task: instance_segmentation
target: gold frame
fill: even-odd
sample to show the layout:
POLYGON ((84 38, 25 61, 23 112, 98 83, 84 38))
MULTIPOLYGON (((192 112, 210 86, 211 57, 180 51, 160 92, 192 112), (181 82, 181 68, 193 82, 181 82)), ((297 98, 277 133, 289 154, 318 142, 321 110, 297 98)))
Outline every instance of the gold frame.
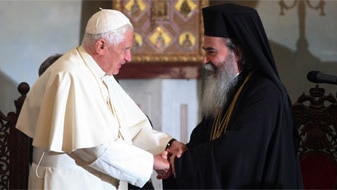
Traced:
POLYGON ((203 55, 202 45, 203 39, 203 28, 201 8, 207 6, 209 2, 208 0, 112 0, 112 7, 124 13, 130 20, 134 26, 134 39, 135 43, 132 52, 132 63, 139 63, 150 62, 154 63, 171 62, 175 63, 188 62, 195 62, 200 63, 203 55))

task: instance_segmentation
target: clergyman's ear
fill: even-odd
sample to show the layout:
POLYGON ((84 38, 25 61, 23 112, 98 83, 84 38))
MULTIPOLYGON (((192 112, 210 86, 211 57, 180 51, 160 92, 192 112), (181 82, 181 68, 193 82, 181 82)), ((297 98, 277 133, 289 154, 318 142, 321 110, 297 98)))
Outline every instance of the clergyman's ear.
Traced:
POLYGON ((234 47, 233 51, 236 57, 236 61, 240 61, 242 58, 242 50, 239 46, 235 46, 235 49, 234 47))

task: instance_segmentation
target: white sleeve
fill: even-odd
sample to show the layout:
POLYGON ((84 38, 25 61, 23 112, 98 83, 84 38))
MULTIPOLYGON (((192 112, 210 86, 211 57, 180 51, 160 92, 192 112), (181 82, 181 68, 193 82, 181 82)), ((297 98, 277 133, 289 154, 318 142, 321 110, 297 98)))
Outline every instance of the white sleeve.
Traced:
POLYGON ((73 152, 74 156, 88 164, 88 166, 94 169, 119 180, 128 182, 129 183, 141 187, 149 180, 153 171, 153 165, 154 159, 152 154, 148 152, 127 143, 122 140, 117 140, 108 144, 93 148, 79 149, 73 152))

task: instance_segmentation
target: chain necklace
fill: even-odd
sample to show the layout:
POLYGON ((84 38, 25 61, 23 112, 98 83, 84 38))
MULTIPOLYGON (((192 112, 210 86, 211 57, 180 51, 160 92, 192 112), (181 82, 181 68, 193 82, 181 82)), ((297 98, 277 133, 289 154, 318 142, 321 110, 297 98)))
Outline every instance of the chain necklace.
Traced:
POLYGON ((252 75, 253 72, 250 72, 247 76, 242 84, 236 93, 225 114, 223 118, 222 115, 222 111, 220 108, 217 112, 212 126, 211 136, 210 139, 211 141, 216 139, 220 137, 221 135, 225 133, 231 117, 233 111, 238 98, 244 86, 252 75))

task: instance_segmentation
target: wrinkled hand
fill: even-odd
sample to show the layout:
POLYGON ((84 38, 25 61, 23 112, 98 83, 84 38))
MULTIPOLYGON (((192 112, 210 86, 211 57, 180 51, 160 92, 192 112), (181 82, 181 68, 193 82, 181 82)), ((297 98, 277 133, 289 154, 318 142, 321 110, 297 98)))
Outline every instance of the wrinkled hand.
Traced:
POLYGON ((164 179, 168 178, 171 174, 169 159, 168 154, 170 154, 166 151, 161 152, 163 153, 154 156, 154 168, 158 175, 157 176, 158 179, 164 179))
POLYGON ((172 174, 175 178, 176 176, 174 162, 174 161, 176 157, 176 155, 169 154, 168 160, 170 163, 170 169, 164 173, 158 173, 157 178, 158 179, 166 179, 170 177, 172 174))
POLYGON ((168 153, 167 151, 163 151, 163 152, 157 155, 154 155, 154 167, 153 165, 154 170, 158 171, 163 170, 168 170, 170 167, 170 165, 168 161, 168 153))

